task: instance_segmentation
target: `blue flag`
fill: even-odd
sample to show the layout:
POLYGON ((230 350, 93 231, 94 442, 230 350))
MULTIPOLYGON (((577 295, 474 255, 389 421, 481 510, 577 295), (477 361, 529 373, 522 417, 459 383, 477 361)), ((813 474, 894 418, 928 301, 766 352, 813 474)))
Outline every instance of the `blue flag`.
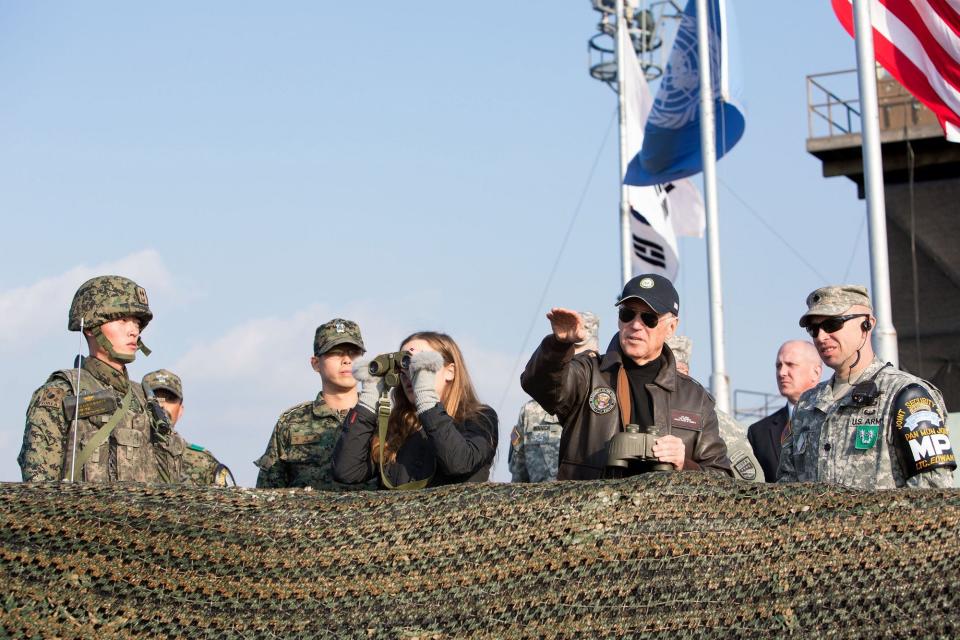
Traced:
MULTIPOLYGON (((646 124, 642 148, 630 161, 624 180, 625 184, 641 186, 669 183, 702 172, 700 128, 700 90, 696 16, 696 0, 689 0, 680 23, 667 66, 646 124)), ((745 121, 742 109, 731 100, 727 73, 726 18, 723 0, 709 0, 711 75, 716 117, 716 154, 718 159, 731 149, 744 134, 745 121)))

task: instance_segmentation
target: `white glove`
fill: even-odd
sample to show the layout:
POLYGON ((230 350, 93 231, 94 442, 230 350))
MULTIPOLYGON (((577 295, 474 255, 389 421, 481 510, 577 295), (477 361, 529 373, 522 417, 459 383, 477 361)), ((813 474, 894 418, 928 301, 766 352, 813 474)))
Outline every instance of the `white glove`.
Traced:
POLYGON ((360 383, 361 387, 359 395, 358 404, 363 406, 368 409, 373 413, 377 412, 377 402, 380 397, 387 389, 384 376, 372 376, 369 371, 369 358, 364 358, 354 362, 353 367, 353 374, 355 379, 360 383))
POLYGON ((412 355, 407 373, 413 384, 414 397, 418 415, 432 408, 438 404, 440 399, 436 391, 436 375, 444 366, 443 357, 436 351, 420 351, 412 355))

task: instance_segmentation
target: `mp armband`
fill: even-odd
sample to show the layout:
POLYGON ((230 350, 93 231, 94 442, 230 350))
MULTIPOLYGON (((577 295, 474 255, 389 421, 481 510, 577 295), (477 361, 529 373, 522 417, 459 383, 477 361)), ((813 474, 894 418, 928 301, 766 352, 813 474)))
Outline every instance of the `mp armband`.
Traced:
POLYGON ((928 391, 918 384, 911 384, 902 390, 895 399, 892 412, 894 422, 893 436, 895 445, 899 450, 906 478, 939 468, 956 469, 956 460, 949 437, 945 416, 941 412, 937 404, 928 391))

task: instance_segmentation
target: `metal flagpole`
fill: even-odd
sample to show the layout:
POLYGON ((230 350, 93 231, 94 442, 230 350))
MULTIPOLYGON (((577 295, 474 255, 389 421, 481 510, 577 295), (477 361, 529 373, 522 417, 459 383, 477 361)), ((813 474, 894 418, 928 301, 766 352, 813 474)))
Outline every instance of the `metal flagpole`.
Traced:
POLYGON ((890 289, 885 210, 885 199, 879 133, 878 104, 876 78, 876 68, 869 0, 853 0, 853 9, 861 111, 862 151, 864 171, 864 182, 870 238, 871 280, 872 298, 877 324, 873 333, 873 348, 881 359, 899 368, 897 337, 892 321, 892 306, 890 289))
POLYGON ((622 287, 632 276, 631 260, 632 252, 632 235, 630 227, 630 207, 628 199, 628 188, 623 179, 630 159, 627 151, 625 98, 623 86, 623 70, 625 66, 624 62, 626 53, 620 45, 619 29, 626 28, 626 23, 623 0, 616 0, 615 4, 617 33, 615 39, 616 74, 617 84, 619 124, 620 196, 619 219, 620 223, 622 287))
POLYGON ((730 414, 729 379, 725 370, 725 356, 723 324, 723 312, 719 250, 719 235, 717 207, 718 198, 716 180, 715 119, 712 82, 710 72, 711 66, 708 0, 697 0, 697 24, 700 84, 700 120, 708 263, 712 360, 711 389, 716 401, 716 408, 730 414))

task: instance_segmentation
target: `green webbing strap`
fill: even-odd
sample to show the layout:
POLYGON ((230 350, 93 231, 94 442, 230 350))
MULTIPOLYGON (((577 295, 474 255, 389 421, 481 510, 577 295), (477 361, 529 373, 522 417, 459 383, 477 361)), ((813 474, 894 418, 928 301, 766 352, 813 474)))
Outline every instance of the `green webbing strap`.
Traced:
POLYGON ((73 470, 74 470, 72 481, 76 482, 78 480, 77 476, 82 474, 82 469, 91 456, 110 435, 114 429, 121 421, 130 408, 133 396, 132 390, 132 385, 122 400, 120 406, 113 414, 105 425, 99 429, 83 448, 74 464, 73 470))
POLYGON ((384 471, 384 448, 386 439, 389 416, 391 412, 391 402, 388 394, 384 393, 379 399, 377 405, 379 444, 379 468, 381 480, 388 489, 403 490, 414 490, 424 488, 434 476, 434 471, 426 478, 419 480, 409 482, 394 486, 387 477, 384 471))

